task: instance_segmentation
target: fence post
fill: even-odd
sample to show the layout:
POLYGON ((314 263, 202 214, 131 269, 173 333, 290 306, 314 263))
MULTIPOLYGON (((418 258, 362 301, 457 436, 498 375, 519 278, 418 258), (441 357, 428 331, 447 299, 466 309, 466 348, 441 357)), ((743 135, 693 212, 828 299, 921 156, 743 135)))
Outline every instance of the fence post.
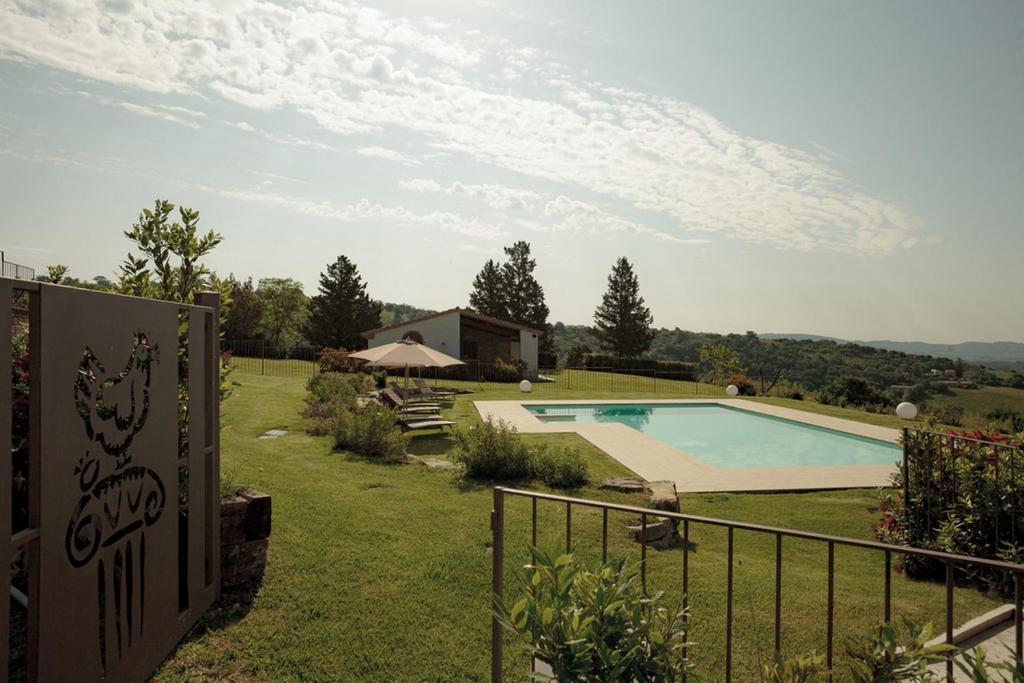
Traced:
POLYGON ((905 516, 910 514, 910 499, 909 476, 909 429, 906 427, 902 427, 902 475, 904 512, 905 516))
POLYGON ((265 376, 265 361, 266 357, 265 348, 265 340, 260 340, 260 359, 261 357, 260 374, 265 376))
MULTIPOLYGON (((500 599, 502 595, 503 577, 503 558, 504 504, 502 487, 495 487, 493 491, 493 507, 491 513, 491 525, 493 537, 492 548, 492 601, 500 599)), ((492 683, 501 683, 502 677, 502 627, 496 614, 494 614, 492 604, 492 670, 491 675, 492 683)))

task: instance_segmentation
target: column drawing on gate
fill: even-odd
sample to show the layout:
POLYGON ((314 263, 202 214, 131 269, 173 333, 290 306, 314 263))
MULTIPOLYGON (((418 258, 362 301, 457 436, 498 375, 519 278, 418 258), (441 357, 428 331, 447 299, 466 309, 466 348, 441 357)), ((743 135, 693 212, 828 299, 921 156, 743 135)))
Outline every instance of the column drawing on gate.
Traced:
POLYGON ((137 330, 132 340, 131 350, 124 365, 109 366, 104 364, 116 359, 100 359, 88 346, 84 350, 74 383, 73 398, 89 444, 77 462, 72 473, 81 495, 70 516, 65 542, 67 560, 78 570, 87 570, 94 566, 98 623, 98 644, 101 670, 106 674, 108 642, 119 658, 144 632, 146 573, 146 529, 159 520, 167 503, 166 488, 157 473, 144 465, 134 464, 131 449, 134 439, 145 427, 150 408, 150 382, 153 366, 159 362, 159 346, 151 345, 145 332, 137 330))

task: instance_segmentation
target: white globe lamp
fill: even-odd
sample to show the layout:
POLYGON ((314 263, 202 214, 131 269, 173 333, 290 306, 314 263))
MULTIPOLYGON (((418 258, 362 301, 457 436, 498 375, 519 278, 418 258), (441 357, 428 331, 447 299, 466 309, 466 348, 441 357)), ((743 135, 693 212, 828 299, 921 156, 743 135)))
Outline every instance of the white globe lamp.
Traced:
POLYGON ((726 387, 726 392, 728 396, 734 397, 739 395, 739 388, 736 384, 731 384, 726 387))
POLYGON ((912 420, 916 418, 918 411, 917 407, 912 403, 904 401, 898 404, 895 412, 898 417, 905 420, 912 420))
POLYGON ((519 390, 523 393, 530 393, 532 390, 532 383, 528 380, 523 379, 519 385, 519 390))

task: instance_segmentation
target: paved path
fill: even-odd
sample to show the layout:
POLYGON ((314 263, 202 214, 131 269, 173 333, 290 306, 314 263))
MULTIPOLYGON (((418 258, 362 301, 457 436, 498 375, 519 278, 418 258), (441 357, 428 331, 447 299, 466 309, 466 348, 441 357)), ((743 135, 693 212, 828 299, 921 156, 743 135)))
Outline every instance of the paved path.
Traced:
POLYGON ((714 403, 896 444, 900 434, 897 430, 741 399, 679 399, 675 400, 495 401, 474 401, 475 406, 481 417, 504 420, 524 433, 577 433, 640 476, 650 481, 672 480, 680 492, 807 490, 819 489, 886 486, 896 465, 858 465, 720 468, 620 423, 587 424, 568 422, 542 422, 525 409, 523 405, 652 404, 674 405, 692 403, 714 403))

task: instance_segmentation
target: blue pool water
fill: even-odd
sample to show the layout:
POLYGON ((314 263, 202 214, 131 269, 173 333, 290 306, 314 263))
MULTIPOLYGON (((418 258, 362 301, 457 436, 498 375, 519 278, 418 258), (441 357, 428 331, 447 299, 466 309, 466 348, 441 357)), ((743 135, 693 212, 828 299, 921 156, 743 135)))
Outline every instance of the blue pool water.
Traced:
POLYGON ((622 423, 718 467, 763 467, 874 464, 891 464, 897 462, 901 454, 897 446, 876 440, 715 404, 657 405, 653 404, 607 405, 528 405, 524 407, 543 422, 622 423))

